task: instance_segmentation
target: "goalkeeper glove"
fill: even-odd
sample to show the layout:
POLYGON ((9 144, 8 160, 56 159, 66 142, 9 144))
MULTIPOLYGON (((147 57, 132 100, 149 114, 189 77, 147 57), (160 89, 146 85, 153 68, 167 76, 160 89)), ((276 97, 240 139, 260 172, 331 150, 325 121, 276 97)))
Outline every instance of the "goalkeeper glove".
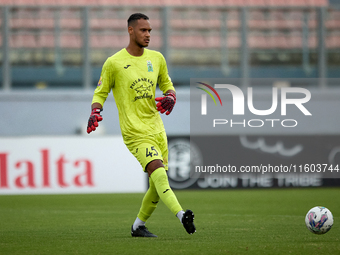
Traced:
POLYGON ((91 114, 88 121, 87 132, 88 134, 96 130, 96 127, 98 127, 98 123, 100 120, 101 122, 103 118, 100 114, 100 113, 102 110, 103 109, 96 108, 94 109, 92 109, 91 114))
POLYGON ((165 96, 163 97, 158 97, 154 99, 159 102, 157 104, 156 106, 158 111, 159 111, 163 114, 165 111, 167 116, 168 115, 169 115, 173 109, 174 106, 176 102, 176 96, 175 94, 170 92, 170 93, 165 94, 165 96))

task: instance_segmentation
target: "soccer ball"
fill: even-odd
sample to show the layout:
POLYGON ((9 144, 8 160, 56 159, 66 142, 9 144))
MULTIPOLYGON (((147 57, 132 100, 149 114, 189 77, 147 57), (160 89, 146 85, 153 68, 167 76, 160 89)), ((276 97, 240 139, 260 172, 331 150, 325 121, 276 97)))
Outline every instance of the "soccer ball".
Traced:
POLYGON ((330 210, 325 207, 317 206, 309 210, 305 218, 305 223, 307 227, 312 233, 319 234, 324 234, 328 232, 331 228, 333 224, 333 216, 330 210))

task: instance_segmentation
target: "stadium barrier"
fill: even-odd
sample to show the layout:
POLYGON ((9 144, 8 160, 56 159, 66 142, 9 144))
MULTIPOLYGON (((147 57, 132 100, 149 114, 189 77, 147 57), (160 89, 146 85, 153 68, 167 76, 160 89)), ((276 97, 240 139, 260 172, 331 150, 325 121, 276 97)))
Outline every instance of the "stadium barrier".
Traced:
MULTIPOLYGON (((169 170, 168 174, 171 187, 175 189, 225 189, 248 188, 276 188, 340 186, 340 178, 334 178, 340 175, 340 148, 338 135, 302 136, 237 136, 229 136, 203 137, 200 143, 193 144, 189 136, 169 136, 169 170), (248 171, 239 175, 235 172, 225 172, 230 169, 244 169, 248 171), (255 177, 249 171, 259 170, 260 166, 262 171, 255 177), (331 179, 325 176, 332 170, 331 179)), ((0 138, 0 195, 37 194, 125 193, 134 193, 145 192, 148 184, 146 175, 137 161, 126 148, 121 137, 116 136, 88 137, 71 136, 57 137, 32 137, 23 137, 0 138), (94 143, 98 144, 95 153, 92 148, 94 143)))
POLYGON ((171 187, 175 189, 224 189, 247 188, 278 188, 336 186, 340 186, 340 152, 339 135, 301 136, 287 135, 278 135, 274 136, 262 135, 252 136, 241 135, 239 136, 210 136, 192 137, 186 136, 172 137, 169 141, 169 170, 168 174, 171 187))
POLYGON ((30 137, 22 137, 0 138, 0 195, 17 194, 61 194, 84 193, 120 193, 145 192, 147 185, 146 176, 137 160, 133 157, 124 144, 121 137, 116 136, 102 137, 37 137, 34 136, 30 137), (92 144, 96 144, 95 149, 92 144))

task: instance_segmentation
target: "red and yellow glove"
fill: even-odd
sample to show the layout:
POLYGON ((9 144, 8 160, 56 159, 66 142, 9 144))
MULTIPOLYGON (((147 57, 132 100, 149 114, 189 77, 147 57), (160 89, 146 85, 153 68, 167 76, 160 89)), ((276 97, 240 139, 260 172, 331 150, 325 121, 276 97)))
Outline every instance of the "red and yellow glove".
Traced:
POLYGON ((173 109, 174 106, 176 102, 176 96, 175 94, 170 92, 170 93, 165 94, 165 96, 163 97, 158 97, 154 99, 159 102, 156 104, 157 110, 161 112, 163 114, 165 111, 167 116, 168 115, 169 115, 173 109))
POLYGON ((99 122, 103 120, 103 118, 100 114, 100 113, 102 110, 103 109, 96 108, 94 109, 92 109, 91 114, 88 121, 87 132, 88 134, 96 130, 96 127, 98 127, 98 122, 99 122))

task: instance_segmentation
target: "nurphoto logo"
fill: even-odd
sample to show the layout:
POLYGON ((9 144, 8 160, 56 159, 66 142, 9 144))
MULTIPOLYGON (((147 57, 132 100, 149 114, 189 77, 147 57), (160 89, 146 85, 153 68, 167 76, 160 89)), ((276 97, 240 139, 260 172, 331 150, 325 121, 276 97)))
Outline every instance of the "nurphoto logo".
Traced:
MULTIPOLYGON (((247 106, 250 113, 259 116, 268 116, 276 112, 279 107, 280 109, 280 116, 287 116, 287 105, 294 105, 304 116, 312 116, 311 112, 303 105, 310 101, 311 97, 311 93, 308 89, 296 87, 281 87, 283 88, 272 87, 272 103, 270 109, 256 109, 254 105, 253 87, 248 87, 246 92, 247 100, 247 106), (278 101, 279 96, 280 98, 280 108, 278 101), (288 95, 294 95, 294 98, 293 98, 288 95), (280 97, 279 94, 279 89, 280 91, 280 97)), ((232 112, 233 116, 240 116, 245 115, 245 96, 242 90, 237 86, 230 84, 215 84, 212 86, 201 82, 197 82, 197 88, 205 92, 206 93, 201 94, 201 116, 208 115, 208 99, 207 95, 209 95, 217 107, 217 104, 215 97, 219 100, 221 108, 223 106, 220 94, 227 91, 227 92, 231 93, 232 99, 232 112)), ((278 123, 280 123, 282 127, 294 127, 298 125, 297 119, 281 119, 273 118, 244 120, 240 122, 236 122, 232 119, 218 118, 214 118, 212 123, 213 127, 220 125, 230 125, 230 127, 241 126, 257 127, 261 127, 268 123, 273 127, 278 123)), ((216 108, 212 109, 209 109, 209 111, 215 111, 216 108)))

